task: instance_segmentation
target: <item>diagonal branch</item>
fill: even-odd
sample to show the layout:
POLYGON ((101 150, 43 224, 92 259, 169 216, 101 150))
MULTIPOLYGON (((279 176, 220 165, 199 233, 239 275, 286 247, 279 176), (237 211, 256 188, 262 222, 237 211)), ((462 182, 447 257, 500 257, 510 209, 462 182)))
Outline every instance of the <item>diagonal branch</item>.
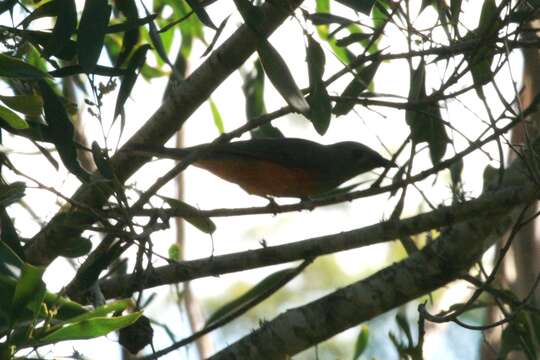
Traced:
POLYGON ((359 229, 265 248, 189 261, 184 261, 148 270, 142 277, 145 283, 141 285, 141 276, 126 275, 100 282, 100 286, 105 297, 109 298, 129 296, 134 292, 157 286, 181 282, 208 276, 215 276, 227 273, 284 263, 366 246, 393 240, 405 236, 409 236, 434 229, 450 226, 476 217, 489 215, 494 217, 506 211, 510 207, 531 201, 539 195, 539 191, 535 185, 529 184, 525 186, 511 186, 493 193, 486 194, 479 198, 461 204, 448 207, 441 207, 431 212, 398 221, 386 221, 359 229))
MULTIPOLYGON (((164 144, 183 124, 191 115, 229 75, 237 69, 255 50, 257 36, 244 25, 240 27, 237 31, 209 56, 205 62, 184 81, 171 89, 171 94, 160 107, 130 139, 124 147, 137 143, 164 144)), ((28 262, 38 265, 46 265, 53 261, 68 244, 78 238, 83 227, 93 223, 97 218, 93 215, 73 207, 63 209, 37 234, 24 249, 28 262)), ((272 32, 289 16, 291 11, 301 4, 302 0, 276 0, 266 2, 261 8, 261 22, 258 31, 267 36, 272 32)), ((111 160, 111 164, 119 180, 123 182, 148 161, 148 157, 134 155, 120 150, 111 160)), ((73 196, 73 201, 97 208, 103 206, 113 190, 109 188, 94 184, 83 184, 73 196)))

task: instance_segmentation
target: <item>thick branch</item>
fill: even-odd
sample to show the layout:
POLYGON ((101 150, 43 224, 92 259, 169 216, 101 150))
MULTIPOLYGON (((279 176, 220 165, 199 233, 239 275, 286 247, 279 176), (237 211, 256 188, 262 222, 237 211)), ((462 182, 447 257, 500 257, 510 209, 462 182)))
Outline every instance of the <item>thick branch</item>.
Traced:
MULTIPOLYGON (((220 84, 234 71, 255 51, 256 35, 245 26, 242 26, 195 71, 187 79, 171 89, 171 95, 128 142, 124 148, 134 143, 151 143, 155 145, 165 143, 183 124, 191 115, 210 95, 216 87, 220 84)), ((25 250, 27 260, 34 264, 47 265, 56 258, 69 241, 73 241, 81 234, 81 228, 96 221, 95 214, 86 213, 74 208, 64 208, 34 237, 25 250)), ((277 28, 301 2, 301 0, 275 0, 262 5, 262 22, 258 29, 261 34, 269 34, 277 28)), ((120 150, 112 159, 112 165, 119 180, 123 182, 127 179, 147 161, 149 157, 137 156, 120 150)), ((111 189, 85 183, 73 196, 76 203, 83 203, 95 208, 100 208, 111 194, 111 189)))
POLYGON ((393 240, 405 236, 409 236, 433 229, 449 226, 475 217, 488 215, 495 216, 518 204, 528 202, 532 199, 537 197, 538 191, 536 187, 530 184, 526 186, 514 186, 492 193, 487 194, 479 198, 462 204, 449 207, 441 207, 431 212, 415 216, 398 222, 388 221, 350 231, 254 250, 204 259, 185 261, 149 270, 142 276, 127 275, 103 281, 100 286, 106 298, 129 296, 134 292, 157 286, 191 280, 207 276, 213 276, 304 259, 393 240), (145 280, 143 285, 140 281, 141 277, 145 280))

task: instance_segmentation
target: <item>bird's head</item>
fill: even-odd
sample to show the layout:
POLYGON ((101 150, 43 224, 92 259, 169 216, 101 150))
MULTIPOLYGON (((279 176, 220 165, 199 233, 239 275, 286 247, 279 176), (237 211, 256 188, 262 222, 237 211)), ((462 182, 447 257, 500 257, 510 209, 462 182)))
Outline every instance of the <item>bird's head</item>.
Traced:
POLYGON ((336 162, 344 166, 351 171, 351 175, 356 175, 380 167, 392 167, 397 166, 391 161, 386 159, 370 148, 362 144, 355 142, 341 142, 331 145, 335 153, 336 162))

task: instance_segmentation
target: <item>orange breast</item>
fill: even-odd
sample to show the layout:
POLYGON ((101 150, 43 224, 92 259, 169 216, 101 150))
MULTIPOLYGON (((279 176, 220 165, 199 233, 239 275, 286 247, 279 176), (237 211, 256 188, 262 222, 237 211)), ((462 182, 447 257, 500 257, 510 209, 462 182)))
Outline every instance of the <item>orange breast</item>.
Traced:
POLYGON ((243 188, 248 193, 262 196, 267 195, 282 197, 307 197, 318 193, 318 187, 317 180, 318 174, 312 171, 298 168, 288 168, 272 162, 259 160, 202 160, 196 162, 194 165, 207 170, 219 177, 230 182, 237 184, 243 188))

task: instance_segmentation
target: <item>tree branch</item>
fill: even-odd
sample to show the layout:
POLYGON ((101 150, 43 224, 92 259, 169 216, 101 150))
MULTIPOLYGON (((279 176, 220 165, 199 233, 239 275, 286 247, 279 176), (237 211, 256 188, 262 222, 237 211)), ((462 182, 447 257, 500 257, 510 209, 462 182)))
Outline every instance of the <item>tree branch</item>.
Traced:
POLYGON ((271 247, 189 261, 180 262, 149 270, 142 276, 127 275, 103 281, 99 284, 106 298, 129 296, 134 292, 157 286, 191 280, 208 276, 213 276, 299 260, 384 242, 459 223, 472 218, 486 215, 495 216, 504 212, 509 208, 535 199, 540 194, 536 186, 532 184, 522 186, 511 186, 493 193, 488 193, 477 199, 461 204, 448 207, 441 207, 431 212, 398 221, 387 221, 362 228, 340 233, 313 238, 271 247), (141 278, 145 280, 141 285, 141 278))

